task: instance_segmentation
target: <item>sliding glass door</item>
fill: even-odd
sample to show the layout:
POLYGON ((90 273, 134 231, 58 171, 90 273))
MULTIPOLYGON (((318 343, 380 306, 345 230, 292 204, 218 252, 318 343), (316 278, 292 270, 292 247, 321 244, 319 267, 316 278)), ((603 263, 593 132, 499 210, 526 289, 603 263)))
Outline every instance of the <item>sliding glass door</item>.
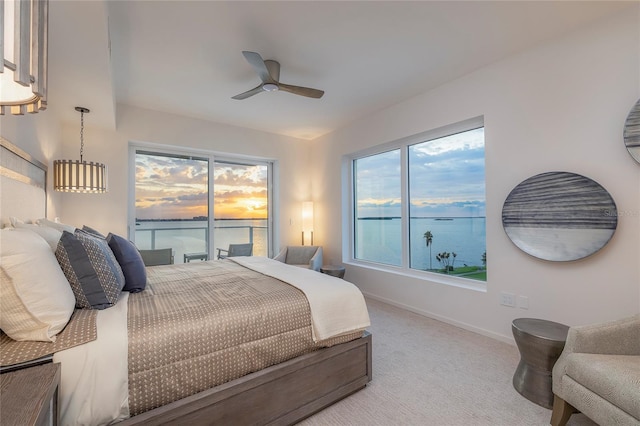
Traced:
POLYGON ((253 243, 253 256, 268 256, 269 252, 268 224, 269 220, 269 193, 268 168, 267 164, 243 164, 224 161, 215 161, 213 169, 214 181, 214 239, 216 248, 227 249, 230 244, 253 243))
POLYGON ((218 249, 228 250, 230 244, 253 243, 253 256, 271 256, 270 197, 272 190, 272 162, 237 160, 228 157, 220 158, 208 154, 192 155, 131 145, 131 160, 133 192, 130 203, 130 237, 139 249, 172 249, 175 263, 217 258, 218 249))
POLYGON ((175 263, 181 263, 199 253, 201 258, 206 258, 208 253, 209 229, 209 199, 208 195, 209 163, 208 158, 202 158, 137 150, 135 155, 135 244, 140 249, 151 249, 172 248, 175 263))

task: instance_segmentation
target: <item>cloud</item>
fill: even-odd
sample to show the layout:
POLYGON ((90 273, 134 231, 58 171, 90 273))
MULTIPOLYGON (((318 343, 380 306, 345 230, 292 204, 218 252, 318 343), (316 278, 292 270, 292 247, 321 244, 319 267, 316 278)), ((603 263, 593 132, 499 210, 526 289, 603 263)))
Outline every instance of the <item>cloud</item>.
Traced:
MULTIPOLYGON (((411 204, 410 215, 415 216, 485 216, 485 183, 484 128, 469 131, 409 146, 408 150, 409 164, 409 195, 411 204)), ((402 195, 400 161, 400 150, 394 150, 356 160, 356 195, 358 202, 358 216, 401 216, 401 211, 398 201, 389 204, 388 200, 399 200, 402 195)))

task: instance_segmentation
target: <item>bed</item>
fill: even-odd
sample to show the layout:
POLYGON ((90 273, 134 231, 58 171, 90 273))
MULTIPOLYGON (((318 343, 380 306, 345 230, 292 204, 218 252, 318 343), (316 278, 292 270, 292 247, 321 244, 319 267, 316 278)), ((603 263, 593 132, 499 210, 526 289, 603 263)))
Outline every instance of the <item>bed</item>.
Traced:
MULTIPOLYGON (((31 352, 38 358, 55 347, 53 361, 62 364, 60 407, 63 424, 101 424, 118 421, 123 425, 146 424, 292 424, 365 387, 371 379, 371 335, 365 330, 369 324, 362 294, 351 284, 337 278, 263 258, 251 257, 146 268, 147 288, 137 293, 121 292, 111 307, 102 310, 76 309, 55 342, 16 342, 2 335, 2 355, 16 352, 6 350, 8 344, 46 348, 31 352), (92 398, 111 407, 102 412, 86 401, 92 398), (105 393, 114 396, 115 402, 105 403, 105 393), (102 389, 89 396, 90 387, 102 389)), ((34 185, 33 179, 17 180, 15 175, 33 174, 33 165, 42 170, 46 182, 46 169, 8 141, 1 139, 3 152, 0 168, 2 183, 1 217, 46 217, 46 185, 34 185), (27 197, 34 202, 15 203, 27 197), (11 158, 12 164, 5 164, 5 158, 11 158), (16 167, 22 160, 29 164, 16 167)))

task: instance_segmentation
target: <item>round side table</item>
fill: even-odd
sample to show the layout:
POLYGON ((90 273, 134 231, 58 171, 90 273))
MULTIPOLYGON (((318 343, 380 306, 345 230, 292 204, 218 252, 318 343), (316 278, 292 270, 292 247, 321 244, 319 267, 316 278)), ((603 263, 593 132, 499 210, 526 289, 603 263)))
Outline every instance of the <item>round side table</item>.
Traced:
POLYGON ((338 278, 344 278, 345 272, 345 267, 341 265, 325 265, 320 268, 320 271, 325 274, 337 277, 338 278))
POLYGON ((552 378, 552 370, 564 347, 569 327, 559 323, 540 319, 526 318, 519 318, 512 321, 512 330, 521 358, 513 378, 513 386, 524 397, 537 404, 546 408, 551 409, 553 405, 552 378))

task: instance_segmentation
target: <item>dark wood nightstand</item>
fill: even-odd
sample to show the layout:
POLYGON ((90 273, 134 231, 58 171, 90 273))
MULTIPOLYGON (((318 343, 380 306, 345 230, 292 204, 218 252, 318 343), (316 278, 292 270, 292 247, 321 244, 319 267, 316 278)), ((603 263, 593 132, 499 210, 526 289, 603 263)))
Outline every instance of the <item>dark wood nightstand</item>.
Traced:
POLYGON ((41 365, 22 369, 0 375, 0 424, 9 426, 10 425, 57 425, 59 420, 58 405, 58 390, 60 379, 60 363, 48 363, 41 365))

